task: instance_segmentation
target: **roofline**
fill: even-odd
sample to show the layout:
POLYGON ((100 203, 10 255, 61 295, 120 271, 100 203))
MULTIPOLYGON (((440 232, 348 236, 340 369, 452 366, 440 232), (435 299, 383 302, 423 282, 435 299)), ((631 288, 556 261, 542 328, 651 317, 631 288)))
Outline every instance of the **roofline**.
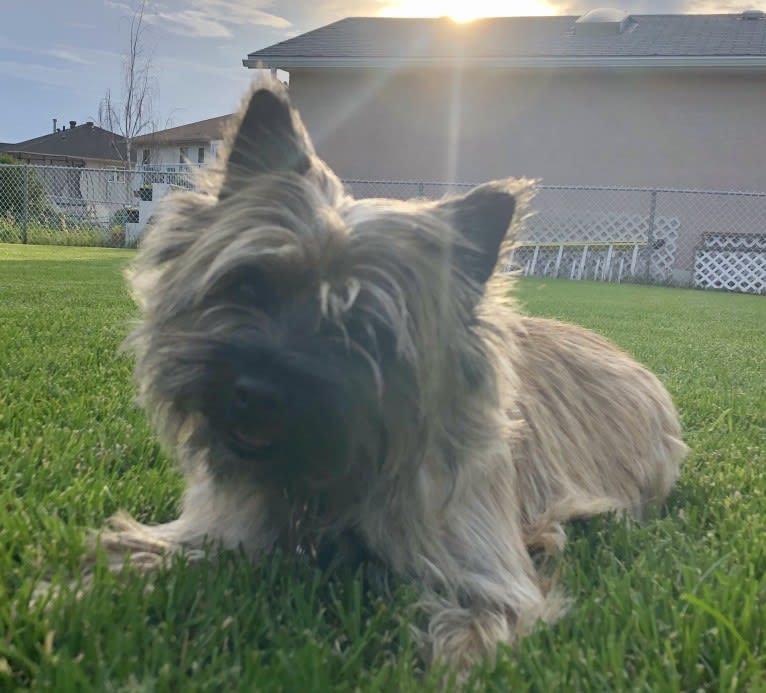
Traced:
MULTIPOLYGON (((83 123, 72 128, 60 130, 56 132, 51 132, 32 138, 15 143, 15 146, 28 146, 34 144, 42 143, 47 140, 62 136, 68 136, 70 133, 87 127, 87 123, 83 123)), ((94 124, 91 128, 87 128, 91 131, 98 130, 105 135, 109 136, 116 141, 124 142, 124 138, 119 135, 94 124)))
POLYGON ((223 141, 225 138, 223 134, 219 136, 213 137, 197 136, 199 137, 155 138, 151 135, 144 135, 133 139, 131 144, 138 145, 149 144, 155 146, 186 144, 209 143, 219 141, 223 141))
POLYGON ((270 68, 274 69, 307 68, 345 69, 384 68, 435 68, 476 67, 492 69, 510 68, 527 69, 552 68, 558 69, 607 68, 677 69, 681 68, 754 69, 766 69, 766 55, 717 56, 538 56, 475 58, 460 59, 451 57, 439 58, 357 57, 288 57, 260 55, 243 59, 242 66, 252 69, 270 68))
POLYGON ((89 161, 112 164, 117 164, 124 167, 125 161, 118 158, 112 159, 107 159, 98 157, 62 154, 48 154, 40 152, 34 152, 22 150, 2 149, 0 153, 6 153, 21 158, 34 159, 32 158, 69 161, 81 161, 85 163, 89 161))
MULTIPOLYGON (((224 139, 223 133, 218 137, 180 135, 174 134, 174 131, 176 131, 194 126, 200 126, 204 124, 233 118, 236 114, 230 113, 193 122, 139 135, 133 138, 131 142, 148 142, 157 143, 164 142, 172 144, 184 141, 190 142, 205 141, 215 141, 224 139)), ((224 129, 229 125, 226 122, 224 129)))

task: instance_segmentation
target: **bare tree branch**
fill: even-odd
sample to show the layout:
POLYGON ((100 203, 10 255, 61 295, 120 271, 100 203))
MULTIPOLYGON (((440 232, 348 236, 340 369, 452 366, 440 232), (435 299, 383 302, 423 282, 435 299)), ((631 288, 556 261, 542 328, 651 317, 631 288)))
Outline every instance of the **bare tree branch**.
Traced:
POLYGON ((133 141, 136 137, 156 129, 156 121, 154 117, 154 102, 157 89, 151 52, 146 46, 144 17, 148 0, 139 0, 130 20, 130 27, 128 47, 123 59, 122 70, 122 87, 121 100, 116 103, 109 89, 98 107, 98 119, 99 125, 121 136, 125 144, 125 153, 119 158, 123 158, 127 169, 131 167, 133 155, 133 141))

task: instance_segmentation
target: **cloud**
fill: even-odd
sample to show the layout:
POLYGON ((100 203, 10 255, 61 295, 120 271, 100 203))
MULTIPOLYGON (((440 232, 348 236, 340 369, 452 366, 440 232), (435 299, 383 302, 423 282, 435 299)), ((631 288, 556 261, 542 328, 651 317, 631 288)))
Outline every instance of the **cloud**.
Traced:
POLYGON ((6 77, 26 82, 31 82, 61 89, 69 90, 82 87, 82 76, 67 69, 11 60, 0 60, 0 76, 6 77))
MULTIPOLYGON (((88 65, 103 64, 105 60, 112 60, 121 58, 119 53, 90 48, 77 47, 60 44, 53 48, 41 48, 37 45, 14 41, 0 36, 0 47, 8 53, 31 54, 38 56, 44 55, 79 65, 88 65)), ((6 59, 6 63, 13 62, 6 59)))
POLYGON ((210 18, 203 13, 193 10, 187 10, 178 12, 165 12, 159 11, 143 17, 148 23, 160 25, 168 31, 186 36, 211 38, 220 37, 228 37, 233 34, 222 22, 210 18))
POLYGON ((90 63, 90 61, 71 51, 64 49, 48 49, 44 51, 44 53, 51 56, 68 62, 85 65, 90 63))
MULTIPOLYGON (((410 5, 414 8, 428 6, 423 0, 149 0, 145 21, 175 34, 196 38, 230 38, 238 27, 259 27, 279 30, 285 38, 349 16, 396 15, 395 8, 410 5)), ((541 0, 541 4, 558 14, 578 15, 590 9, 606 5, 624 9, 634 14, 740 12, 742 3, 737 0, 611 0, 607 3, 602 0, 541 0)), ((127 14, 132 14, 133 9, 123 0, 104 0, 107 4, 119 8, 127 14)), ((514 3, 508 2, 506 11, 497 14, 513 14, 514 3)), ((405 13, 413 16, 414 9, 405 13)))
POLYGON ((218 80, 226 80, 241 83, 251 78, 250 71, 243 70, 236 62, 231 65, 217 65, 190 59, 186 59, 177 57, 164 57, 162 60, 162 65, 171 69, 177 69, 179 74, 205 74, 214 77, 218 80))
MULTIPOLYGON (((679 14, 739 13, 747 3, 740 0, 530 0, 523 2, 506 2, 503 6, 496 0, 481 2, 477 0, 461 0, 460 2, 446 3, 442 0, 387 0, 383 1, 367 0, 369 4, 378 5, 378 9, 374 14, 389 16, 437 16, 446 12, 445 6, 453 5, 465 6, 466 10, 481 11, 488 7, 487 12, 498 15, 535 14, 580 15, 592 9, 606 6, 622 9, 632 14, 679 14)), ((356 3, 326 0, 318 4, 325 8, 357 15, 362 14, 356 10, 356 3)))
POLYGON ((91 23, 75 21, 65 21, 64 24, 71 27, 79 29, 92 30, 98 29, 98 25, 91 23))
MULTIPOLYGON (((265 11, 258 6, 267 6, 271 3, 256 3, 251 0, 184 0, 185 7, 180 8, 167 2, 154 2, 149 4, 144 19, 149 23, 162 26, 167 31, 185 36, 203 38, 216 38, 232 36, 232 28, 244 26, 255 26, 285 29, 291 26, 288 20, 280 16, 265 11)), ((126 10, 126 5, 108 0, 111 5, 126 10)))
POLYGON ((683 14, 740 13, 746 4, 739 0, 611 0, 607 2, 603 0, 547 0, 546 4, 554 8, 559 15, 580 15, 591 9, 607 6, 625 10, 632 14, 683 14))
POLYGON ((192 6, 204 12, 212 14, 229 23, 236 24, 247 24, 257 26, 267 26, 277 28, 286 28, 290 26, 290 22, 280 16, 263 11, 262 7, 270 7, 272 2, 254 2, 250 0, 189 0, 192 6))

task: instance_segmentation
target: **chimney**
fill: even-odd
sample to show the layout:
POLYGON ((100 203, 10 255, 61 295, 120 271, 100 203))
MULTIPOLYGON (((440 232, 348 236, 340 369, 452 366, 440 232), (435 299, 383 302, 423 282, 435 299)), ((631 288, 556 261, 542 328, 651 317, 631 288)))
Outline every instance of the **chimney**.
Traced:
POLYGON ((587 12, 575 21, 575 35, 592 37, 613 35, 624 33, 635 25, 635 21, 625 10, 609 8, 597 8, 587 12))
POLYGON ((69 123, 70 129, 74 129, 76 125, 76 121, 72 120, 70 120, 69 123))
POLYGON ((52 119, 53 123, 53 133, 55 134, 57 131, 57 119, 55 118, 52 119))

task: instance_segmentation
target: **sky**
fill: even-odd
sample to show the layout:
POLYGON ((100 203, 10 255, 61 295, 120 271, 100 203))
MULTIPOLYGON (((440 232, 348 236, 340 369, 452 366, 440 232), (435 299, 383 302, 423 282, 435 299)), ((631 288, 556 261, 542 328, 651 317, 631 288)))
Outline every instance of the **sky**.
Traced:
MULTIPOLYGON (((239 0, 149 0, 145 16, 145 47, 151 56, 154 79, 154 109, 156 128, 172 127, 234 111, 254 74, 240 64, 248 53, 348 16, 451 16, 464 21, 472 16, 541 15, 578 15, 594 7, 611 6, 636 14, 737 12, 759 7, 758 1, 712 0, 239 0)), ((0 141, 13 143, 52 132, 52 119, 57 117, 59 125, 98 119, 99 104, 108 88, 119 102, 122 62, 128 45, 130 21, 137 0, 0 0, 0 141)))

